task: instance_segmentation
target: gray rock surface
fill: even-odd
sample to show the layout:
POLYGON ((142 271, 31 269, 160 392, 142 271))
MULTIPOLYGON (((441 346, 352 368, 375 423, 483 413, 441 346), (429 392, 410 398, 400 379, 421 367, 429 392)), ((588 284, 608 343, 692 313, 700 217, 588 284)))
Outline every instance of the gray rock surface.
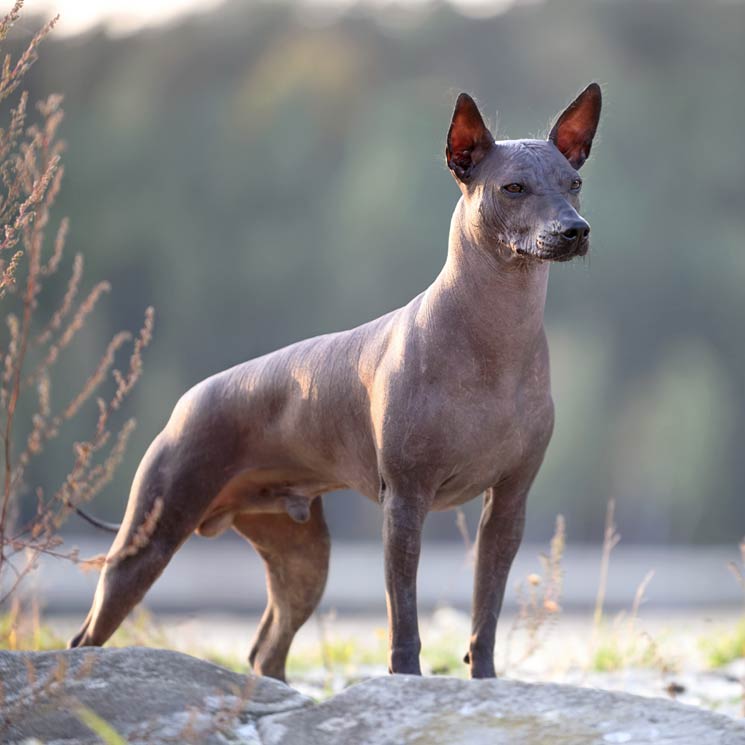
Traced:
POLYGON ((0 652, 0 743, 40 742, 61 745, 103 742, 84 721, 93 713, 127 742, 157 745, 168 743, 243 743, 255 745, 507 745, 607 745, 619 742, 634 745, 745 745, 745 724, 724 716, 663 700, 562 685, 529 684, 506 680, 472 681, 438 677, 386 676, 361 683, 318 705, 278 681, 241 675, 179 653, 145 648, 89 649, 42 653, 0 652))
POLYGON ((257 726, 263 745, 421 745, 606 745, 617 743, 637 745, 745 745, 745 725, 723 716, 668 701, 563 685, 528 684, 505 680, 469 681, 447 678, 419 678, 407 676, 393 676, 360 683, 322 704, 296 712, 262 719, 257 726))
POLYGON ((0 743, 19 743, 31 738, 56 745, 98 743, 102 741, 82 720, 81 707, 93 712, 130 743, 260 743, 256 731, 256 720, 266 715, 301 708, 312 704, 311 700, 278 681, 236 674, 213 664, 176 652, 143 648, 105 649, 87 648, 66 651, 38 653, 0 652, 0 743))

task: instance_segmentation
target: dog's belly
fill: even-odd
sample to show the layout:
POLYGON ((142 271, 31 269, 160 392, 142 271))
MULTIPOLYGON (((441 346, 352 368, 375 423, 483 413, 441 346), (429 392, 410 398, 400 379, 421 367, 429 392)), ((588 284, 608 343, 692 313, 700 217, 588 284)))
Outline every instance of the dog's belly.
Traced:
POLYGON ((446 511, 462 505, 472 500, 482 494, 499 479, 497 477, 483 480, 479 483, 469 479, 464 479, 465 483, 461 486, 451 485, 442 488, 435 496, 432 506, 432 511, 446 511))
POLYGON ((487 489, 499 482, 500 478, 511 469, 510 461, 496 454, 492 457, 486 457, 480 462, 474 462, 471 458, 463 463, 442 485, 436 492, 432 506, 432 511, 444 511, 452 509, 472 500, 480 495, 487 489))
POLYGON ((286 514, 295 521, 300 523, 308 521, 311 501, 322 494, 344 488, 344 484, 304 468, 294 467, 254 468, 243 470, 226 484, 211 504, 197 531, 201 536, 214 537, 230 528, 236 516, 242 514, 286 514))

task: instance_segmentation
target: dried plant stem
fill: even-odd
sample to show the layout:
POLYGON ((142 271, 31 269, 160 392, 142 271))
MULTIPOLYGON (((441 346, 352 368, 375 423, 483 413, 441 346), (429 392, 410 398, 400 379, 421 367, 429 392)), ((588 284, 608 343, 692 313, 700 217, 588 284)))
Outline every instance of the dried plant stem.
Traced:
POLYGON ((728 569, 730 570, 743 591, 743 602, 745 608, 745 538, 743 538, 739 544, 739 549, 741 558, 739 566, 735 561, 728 562, 728 569))
POLYGON ((532 574, 516 585, 519 611, 508 633, 505 646, 504 671, 522 664, 538 650, 545 639, 546 633, 555 622, 561 610, 560 604, 564 575, 562 563, 566 545, 566 524, 563 515, 557 515, 555 530, 550 543, 549 553, 540 556, 544 576, 532 574), (512 659, 511 652, 515 635, 520 629, 527 633, 526 646, 522 654, 516 659, 512 659))
MULTIPOLYGON (((11 439, 15 414, 20 392, 20 383, 21 375, 28 345, 28 332, 30 327, 35 285, 33 274, 29 271, 28 287, 24 299, 24 310, 21 331, 21 344, 15 366, 10 399, 7 408, 6 420, 3 440, 5 461, 4 474, 3 503, 0 512, 0 549, 5 545, 5 531, 7 523, 7 512, 11 496, 12 474, 12 443, 11 439)), ((2 574, 2 568, 5 557, 5 552, 0 550, 0 574, 2 574)))
MULTIPOLYGON (((46 248, 52 208, 61 186, 64 171, 60 160, 63 146, 57 135, 63 116, 61 95, 52 95, 37 105, 35 119, 29 122, 28 95, 22 92, 15 108, 10 110, 10 125, 0 131, 0 297, 6 305, 7 340, 0 341, 0 429, 3 481, 0 496, 0 604, 16 597, 17 588, 36 566, 41 555, 61 556, 85 567, 97 565, 97 560, 82 560, 75 549, 65 550, 59 535, 60 526, 76 506, 95 497, 113 477, 135 424, 131 418, 116 426, 111 420, 142 375, 142 354, 152 338, 153 310, 148 308, 140 333, 134 338, 127 332, 116 333, 76 394, 56 413, 52 414, 52 373, 95 310, 101 297, 111 289, 107 281, 98 282, 78 301, 83 279, 83 257, 75 256, 63 296, 48 318, 39 319, 39 301, 62 267, 68 223, 64 218, 53 232, 50 249, 46 248), (72 465, 57 489, 46 495, 41 488, 23 483, 29 462, 42 454, 48 442, 58 437, 66 422, 94 413, 92 432, 86 440, 74 444, 72 465), (118 353, 128 342, 132 345, 125 371, 115 368, 118 353), (98 390, 108 381, 113 391, 97 398, 98 390), (36 496, 36 509, 31 515, 29 498, 36 496), (97 414, 89 409, 95 401, 97 414)), ((56 18, 38 32, 13 66, 8 54, 0 68, 0 103, 13 92, 37 56, 37 46, 54 25, 56 18)), ((158 518, 158 501, 126 551, 139 550, 147 543, 158 518)), ((0 43, 19 16, 24 2, 19 0, 0 23, 0 43)))
POLYGON ((470 536, 467 522, 464 510, 460 506, 455 509, 456 514, 456 518, 455 520, 457 529, 463 540, 466 552, 466 557, 469 562, 473 562, 474 556, 474 544, 470 536))
POLYGON ((642 580, 636 590, 630 613, 630 625, 632 632, 638 618, 640 608, 645 596, 647 588, 649 585, 655 574, 655 570, 649 570, 642 580))
MULTIPOLYGON (((732 573, 743 592, 743 612, 745 615, 745 537, 739 542, 740 562, 739 564, 733 561, 728 563, 728 568, 732 573)), ((740 677, 740 684, 742 689, 741 698, 741 716, 745 717, 745 676, 740 677)))
POLYGON ((615 514, 615 500, 610 498, 607 505, 599 580, 593 618, 594 633, 596 633, 602 622, 603 616, 609 568, 611 553, 620 540, 620 535, 616 532, 616 528, 614 520, 615 514))

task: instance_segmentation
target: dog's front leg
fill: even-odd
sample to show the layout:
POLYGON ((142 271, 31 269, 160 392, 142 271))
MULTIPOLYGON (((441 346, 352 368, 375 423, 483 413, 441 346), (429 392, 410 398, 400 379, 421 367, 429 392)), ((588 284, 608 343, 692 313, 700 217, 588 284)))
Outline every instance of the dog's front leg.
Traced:
POLYGON ((386 594, 389 629, 389 672, 421 675, 419 656, 421 645, 418 628, 416 589, 416 578, 420 552, 422 525, 427 511, 426 500, 402 496, 389 488, 381 496, 383 503, 383 530, 386 594))
POLYGON ((506 494, 504 489, 491 488, 485 493, 482 513, 479 525, 476 552, 477 550, 472 616, 472 633, 468 652, 463 660, 469 665, 471 678, 484 678, 495 677, 494 650, 497 621, 501 610, 506 582, 512 562, 521 542, 524 528, 527 488, 506 494))

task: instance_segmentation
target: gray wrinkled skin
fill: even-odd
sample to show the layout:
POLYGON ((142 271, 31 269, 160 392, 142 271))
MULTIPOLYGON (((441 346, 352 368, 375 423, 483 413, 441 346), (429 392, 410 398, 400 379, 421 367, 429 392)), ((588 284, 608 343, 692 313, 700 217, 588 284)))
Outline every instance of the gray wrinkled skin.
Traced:
POLYGON ((462 193, 452 218, 446 264, 431 286, 406 306, 352 330, 312 338, 214 375, 187 392, 142 460, 133 483, 126 514, 102 573, 91 612, 71 646, 103 644, 159 575, 174 552, 193 531, 212 536, 232 527, 247 538, 266 561, 269 600, 249 658, 256 672, 282 679, 291 639, 321 599, 328 566, 329 541, 320 495, 339 488, 353 489, 382 504, 391 672, 420 673, 416 581, 422 523, 428 511, 449 509, 485 493, 478 540, 472 635, 466 660, 474 677, 494 677, 494 636, 508 570, 522 537, 526 496, 544 456, 554 424, 543 316, 550 260, 562 261, 587 252, 589 225, 578 216, 578 169, 589 153, 600 110, 600 89, 593 83, 562 113, 548 140, 494 141, 470 96, 459 96, 447 140, 446 158, 462 193), (149 542, 130 557, 117 553, 131 544, 150 514, 149 542), (503 188, 520 184, 519 194, 503 188))

